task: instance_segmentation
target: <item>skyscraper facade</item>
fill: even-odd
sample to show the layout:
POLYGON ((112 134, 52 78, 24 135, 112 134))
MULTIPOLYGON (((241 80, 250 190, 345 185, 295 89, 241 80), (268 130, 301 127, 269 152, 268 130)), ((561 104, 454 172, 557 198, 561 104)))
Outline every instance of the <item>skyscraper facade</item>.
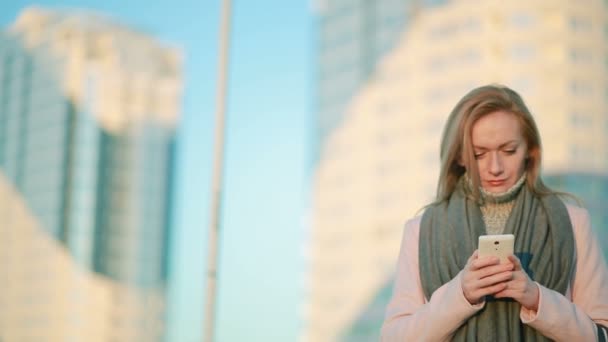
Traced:
MULTIPOLYGON (((125 322, 140 322, 142 335, 156 341, 162 337, 162 329, 145 329, 145 322, 153 322, 162 328, 167 267, 169 224, 171 217, 172 169, 175 146, 175 129, 181 102, 181 57, 178 50, 164 46, 148 35, 138 32, 99 14, 75 11, 54 11, 38 8, 31 8, 24 11, 0 38, 0 172, 15 189, 41 230, 67 251, 72 264, 88 276, 116 289, 113 299, 122 298, 127 308, 130 298, 148 294, 155 298, 148 301, 151 306, 134 306, 125 322)), ((122 321, 120 315, 105 319, 122 321)), ((6 300, 19 301, 18 296, 6 300)))
MULTIPOLYGON (((584 4, 543 0, 502 2, 494 1, 477 2, 462 0, 419 7, 402 31, 394 47, 379 60, 372 73, 349 100, 340 122, 330 130, 322 141, 313 181, 313 215, 311 236, 306 338, 312 341, 354 341, 377 340, 384 307, 387 301, 405 220, 417 214, 434 198, 439 166, 439 141, 444 122, 453 106, 470 89, 486 83, 503 83, 519 91, 526 100, 539 126, 544 146, 543 174, 560 189, 576 192, 592 181, 600 185, 608 172, 608 113, 608 92, 606 40, 606 5, 601 1, 589 1, 584 4)), ((606 236, 601 216, 607 209, 603 204, 608 193, 587 192, 579 196, 593 198, 590 208, 600 238, 606 236)))
MULTIPOLYGON (((314 109, 315 120, 313 145, 313 178, 318 177, 318 166, 327 158, 331 159, 335 153, 330 141, 335 132, 345 121, 355 99, 362 90, 375 76, 378 65, 395 47, 399 42, 404 30, 422 9, 440 5, 447 0, 426 0, 422 1, 392 0, 373 1, 369 0, 321 0, 315 2, 317 30, 317 49, 315 78, 314 109)), ((316 294, 315 276, 311 275, 307 289, 309 299, 305 307, 304 340, 317 340, 323 336, 331 336, 333 329, 322 327, 328 324, 314 318, 315 312, 332 303, 319 306, 315 302, 316 294)), ((319 228, 315 220, 311 234, 311 258, 309 263, 312 274, 316 272, 318 263, 315 259, 318 255, 314 251, 317 247, 319 228)), ((313 184, 313 203, 317 201, 317 196, 326 196, 313 184)), ((313 209, 313 217, 318 217, 318 209, 313 209)), ((333 214, 339 216, 340 211, 333 214)))
POLYGON ((319 157, 325 139, 340 123, 352 98, 372 76, 379 60, 394 47, 408 21, 419 8, 423 1, 382 0, 378 1, 366 0, 321 0, 316 2, 317 41, 316 72, 316 84, 314 97, 315 109, 316 156, 319 157))

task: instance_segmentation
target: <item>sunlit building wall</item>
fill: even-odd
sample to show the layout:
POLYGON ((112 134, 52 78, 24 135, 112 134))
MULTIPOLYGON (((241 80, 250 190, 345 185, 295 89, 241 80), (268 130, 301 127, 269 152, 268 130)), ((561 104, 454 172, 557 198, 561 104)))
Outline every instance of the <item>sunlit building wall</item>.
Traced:
POLYGON ((62 244, 43 227, 31 210, 20 192, 0 172, 0 214, 2 218, 0 233, 2 238, 0 280, 3 284, 0 293, 0 341, 152 341, 161 336, 164 328, 162 313, 164 305, 163 294, 157 289, 143 290, 120 283, 82 267, 62 244), (153 312, 157 314, 153 316, 145 312, 153 312))
MULTIPOLYGON (((103 287, 112 294, 110 301, 124 302, 123 311, 107 311, 108 329, 114 329, 129 317, 139 322, 162 321, 164 313, 164 291, 166 286, 172 169, 174 155, 175 127, 181 100, 181 58, 178 51, 164 46, 148 35, 135 31, 98 14, 75 11, 53 11, 31 7, 24 11, 0 38, 0 170, 16 188, 42 229, 63 246, 74 263, 87 272, 95 272, 98 276, 90 277, 92 285, 99 278, 112 279, 93 286, 103 287), (153 306, 139 306, 135 300, 131 309, 130 296, 142 296, 153 292, 153 306)), ((163 329, 146 330, 145 341, 162 339, 163 329)), ((16 317, 11 310, 0 307, 4 317, 16 317)), ((19 297, 8 297, 25 310, 29 307, 18 302, 19 297)), ((16 285, 28 289, 29 283, 16 285)))
POLYGON ((361 1, 345 0, 318 0, 313 2, 315 6, 317 30, 315 83, 314 94, 315 128, 315 154, 317 158, 322 151, 325 139, 342 121, 348 105, 353 98, 373 75, 379 61, 393 49, 404 29, 417 12, 423 8, 443 3, 447 0, 420 0, 416 1, 402 0, 365 0, 361 1))
POLYGON ((546 175, 580 173, 608 175, 608 156, 607 149, 608 117, 606 27, 606 5, 601 1, 570 2, 564 1, 471 1, 464 0, 420 10, 405 29, 396 48, 381 61, 366 84, 349 103, 343 119, 328 135, 322 146, 314 181, 314 199, 310 254, 311 258, 306 339, 311 341, 358 340, 377 340, 382 317, 378 313, 388 297, 382 294, 394 270, 404 221, 417 213, 434 198, 439 167, 439 143, 444 121, 455 104, 469 90, 484 83, 497 82, 511 86, 523 95, 536 118, 543 140, 545 154, 543 171, 546 175), (380 303, 370 309, 373 315, 368 315, 366 309, 375 300, 380 303), (359 330, 358 322, 369 327, 359 330))
MULTIPOLYGON (((396 0, 363 1, 341 0, 314 0, 317 32, 315 82, 313 107, 315 115, 313 135, 313 175, 327 152, 328 141, 333 133, 346 119, 350 104, 360 91, 373 77, 378 64, 385 56, 393 50, 411 19, 423 8, 443 4, 446 0, 430 0, 418 1, 396 0)), ((304 314, 303 340, 315 340, 320 336, 330 336, 332 332, 323 333, 325 328, 318 326, 318 320, 313 316, 315 304, 307 299, 316 297, 312 281, 308 281, 304 314)), ((309 266, 313 274, 317 266, 312 253, 305 253, 312 257, 309 261, 309 266)), ((314 225, 310 244, 314 250, 315 240, 313 232, 319 228, 314 225)))

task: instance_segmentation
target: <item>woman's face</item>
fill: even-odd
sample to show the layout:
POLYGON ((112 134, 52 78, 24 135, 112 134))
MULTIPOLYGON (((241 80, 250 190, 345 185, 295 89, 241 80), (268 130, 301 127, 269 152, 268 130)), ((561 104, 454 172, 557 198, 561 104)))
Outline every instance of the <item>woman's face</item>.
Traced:
POLYGON ((485 115, 473 123, 471 135, 473 148, 479 171, 481 185, 487 192, 498 193, 506 191, 513 186, 522 175, 524 171, 528 148, 525 140, 522 135, 520 124, 514 114, 501 110, 485 115))

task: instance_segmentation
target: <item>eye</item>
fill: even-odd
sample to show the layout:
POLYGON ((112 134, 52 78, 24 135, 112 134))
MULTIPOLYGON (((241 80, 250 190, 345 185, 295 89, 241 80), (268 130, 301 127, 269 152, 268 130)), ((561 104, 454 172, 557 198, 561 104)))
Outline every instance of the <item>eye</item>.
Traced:
POLYGON ((479 152, 481 153, 474 153, 474 155, 475 159, 479 159, 483 157, 486 154, 483 152, 479 152))
POLYGON ((505 153, 509 155, 515 154, 514 153, 518 150, 514 149, 508 149, 503 151, 505 152, 505 153))

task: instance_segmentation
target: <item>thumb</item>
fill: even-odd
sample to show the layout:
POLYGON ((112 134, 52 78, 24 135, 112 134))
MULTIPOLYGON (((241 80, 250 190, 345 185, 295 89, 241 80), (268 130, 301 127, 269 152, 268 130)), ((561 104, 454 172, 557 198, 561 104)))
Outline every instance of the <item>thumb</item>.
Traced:
POLYGON ((521 270, 522 268, 521 262, 520 261, 518 257, 516 256, 512 254, 513 255, 509 255, 508 258, 514 266, 514 270, 521 270))

